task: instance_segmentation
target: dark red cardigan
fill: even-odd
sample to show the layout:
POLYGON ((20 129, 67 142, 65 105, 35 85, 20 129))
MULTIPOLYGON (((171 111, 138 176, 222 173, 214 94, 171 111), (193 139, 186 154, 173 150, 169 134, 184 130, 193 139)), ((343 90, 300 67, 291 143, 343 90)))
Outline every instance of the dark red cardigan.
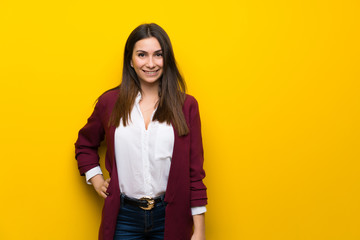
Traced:
MULTIPOLYGON (((199 206, 203 206, 207 204, 207 198, 206 187, 202 181, 205 176, 203 168, 203 151, 199 110, 197 100, 193 97, 187 94, 183 108, 183 112, 190 131, 188 135, 179 137, 174 129, 175 140, 165 200, 168 204, 166 208, 165 227, 164 240, 190 240, 192 232, 192 228, 193 224, 191 212, 191 207, 199 206)), ((116 164, 114 150, 114 136, 115 126, 108 127, 108 120, 119 93, 118 88, 104 93, 99 99, 92 114, 89 118, 86 124, 79 132, 78 138, 75 144, 75 152, 79 170, 81 175, 92 168, 99 165, 98 147, 105 137, 107 148, 105 163, 106 168, 109 172, 111 179, 108 189, 109 194, 104 203, 102 214, 102 219, 99 234, 99 240, 113 240, 118 212, 120 207, 120 194, 116 164)))

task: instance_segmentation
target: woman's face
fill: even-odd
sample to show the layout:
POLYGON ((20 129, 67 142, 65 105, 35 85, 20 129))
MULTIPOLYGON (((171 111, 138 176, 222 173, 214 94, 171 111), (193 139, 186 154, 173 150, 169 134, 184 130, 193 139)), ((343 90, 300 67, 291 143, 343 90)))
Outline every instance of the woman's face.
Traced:
POLYGON ((150 37, 137 41, 134 47, 132 55, 131 64, 135 71, 139 79, 141 84, 149 84, 156 83, 162 75, 163 71, 163 54, 160 45, 158 41, 155 37, 150 37))

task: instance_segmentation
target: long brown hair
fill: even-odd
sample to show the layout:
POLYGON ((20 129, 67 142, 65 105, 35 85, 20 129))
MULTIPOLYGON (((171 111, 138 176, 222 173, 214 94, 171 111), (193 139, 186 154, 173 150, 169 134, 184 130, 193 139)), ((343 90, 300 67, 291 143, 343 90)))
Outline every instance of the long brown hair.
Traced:
POLYGON ((157 109, 152 119, 161 122, 172 123, 174 127, 177 131, 179 136, 186 135, 189 131, 182 109, 185 98, 186 84, 177 67, 172 47, 170 40, 167 34, 159 25, 152 23, 148 24, 143 24, 134 29, 129 36, 125 45, 124 56, 122 81, 119 87, 119 95, 109 120, 109 124, 115 126, 119 126, 121 118, 125 127, 128 123, 133 105, 138 92, 142 92, 139 79, 135 71, 130 65, 134 47, 137 41, 147 38, 154 37, 159 41, 163 55, 163 73, 159 80, 159 101, 157 109))

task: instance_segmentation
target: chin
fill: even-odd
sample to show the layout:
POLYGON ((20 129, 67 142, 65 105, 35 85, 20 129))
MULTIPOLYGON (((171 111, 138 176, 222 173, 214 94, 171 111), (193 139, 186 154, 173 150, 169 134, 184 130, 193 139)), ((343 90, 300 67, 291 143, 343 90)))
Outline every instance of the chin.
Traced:
POLYGON ((144 80, 144 78, 140 81, 146 84, 155 84, 159 83, 160 78, 154 79, 147 79, 145 78, 144 80))

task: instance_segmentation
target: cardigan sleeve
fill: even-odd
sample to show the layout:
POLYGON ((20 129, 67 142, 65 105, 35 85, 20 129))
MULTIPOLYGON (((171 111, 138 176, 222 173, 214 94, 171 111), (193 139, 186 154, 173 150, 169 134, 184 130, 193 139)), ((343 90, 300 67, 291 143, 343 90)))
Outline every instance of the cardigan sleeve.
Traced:
POLYGON ((103 140, 104 138, 105 132, 101 118, 103 109, 101 102, 101 96, 96 104, 92 114, 88 119, 86 125, 82 128, 80 130, 78 134, 78 138, 75 144, 75 157, 77 161, 80 174, 83 175, 89 170, 99 165, 99 161, 98 148, 103 140))
POLYGON ((203 163, 204 159, 203 154, 203 148, 201 130, 201 125, 200 118, 199 109, 197 101, 193 97, 193 103, 190 108, 190 122, 189 126, 190 142, 190 181, 191 203, 191 207, 203 206, 207 204, 207 196, 206 187, 203 182, 203 178, 205 177, 205 172, 203 168, 203 163))

